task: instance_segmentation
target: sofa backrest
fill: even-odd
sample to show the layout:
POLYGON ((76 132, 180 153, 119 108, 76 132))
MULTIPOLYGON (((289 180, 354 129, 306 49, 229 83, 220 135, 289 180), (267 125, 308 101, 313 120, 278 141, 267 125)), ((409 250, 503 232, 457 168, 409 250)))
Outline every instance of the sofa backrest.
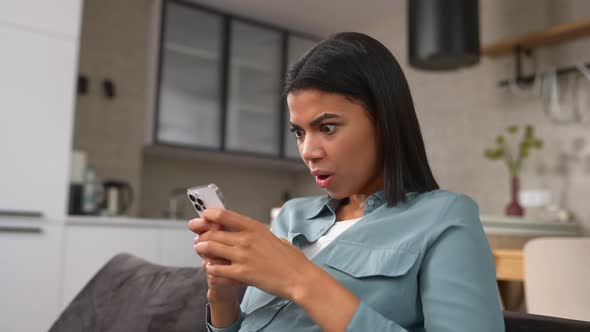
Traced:
MULTIPOLYGON (((199 267, 189 268, 170 267, 153 264, 130 254, 119 254, 106 263, 86 285, 61 314, 49 332, 83 331, 88 332, 98 331, 105 332, 154 332, 158 331, 177 332, 195 332, 206 331, 205 308, 207 301, 207 290, 206 275, 199 267)), ((239 295, 243 296, 244 288, 239 295)))

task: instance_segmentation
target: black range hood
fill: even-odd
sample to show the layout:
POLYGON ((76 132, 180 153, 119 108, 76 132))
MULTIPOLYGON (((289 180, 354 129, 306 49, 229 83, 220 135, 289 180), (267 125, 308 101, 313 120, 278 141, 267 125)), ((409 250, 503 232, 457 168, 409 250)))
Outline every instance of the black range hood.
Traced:
POLYGON ((408 35, 409 62, 412 67, 427 70, 451 70, 474 65, 479 62, 480 54, 479 25, 479 0, 408 0, 408 35))

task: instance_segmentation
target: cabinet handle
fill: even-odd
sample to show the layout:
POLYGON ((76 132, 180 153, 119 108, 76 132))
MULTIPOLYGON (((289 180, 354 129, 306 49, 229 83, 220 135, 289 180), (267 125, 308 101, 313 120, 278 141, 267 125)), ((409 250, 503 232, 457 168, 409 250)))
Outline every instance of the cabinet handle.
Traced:
POLYGON ((41 234, 42 232, 42 228, 40 227, 29 227, 9 226, 0 226, 0 233, 16 233, 37 234, 41 234))
POLYGON ((42 218, 42 213, 38 211, 25 211, 5 210, 0 210, 0 216, 5 217, 3 216, 10 217, 21 217, 38 218, 42 218))

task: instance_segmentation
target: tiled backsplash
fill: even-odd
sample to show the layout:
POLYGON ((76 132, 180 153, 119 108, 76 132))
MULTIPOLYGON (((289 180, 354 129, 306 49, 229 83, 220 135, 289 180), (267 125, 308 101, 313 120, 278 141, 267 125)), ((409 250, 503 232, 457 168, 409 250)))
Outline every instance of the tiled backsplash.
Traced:
POLYGON ((130 182, 136 194, 129 214, 137 215, 142 192, 140 180, 141 170, 141 154, 143 143, 145 118, 148 107, 147 92, 150 86, 148 78, 149 68, 151 14, 156 2, 144 0, 121 1, 111 0, 101 1, 85 0, 83 6, 80 41, 79 73, 86 75, 89 80, 88 94, 77 96, 73 141, 73 148, 88 152, 88 162, 95 166, 99 180, 110 178, 121 179, 130 182), (101 81, 106 78, 111 79, 115 83, 116 96, 113 100, 104 97, 101 88, 101 81))
POLYGON ((293 197, 310 194, 308 189, 304 192, 298 191, 305 188, 304 183, 310 182, 314 185, 312 177, 306 172, 278 170, 236 163, 174 159, 157 156, 145 155, 143 159, 143 172, 141 180, 143 192, 140 215, 146 217, 159 217, 167 206, 171 191, 176 188, 180 188, 179 206, 182 218, 192 218, 197 216, 182 190, 192 186, 214 183, 222 190, 228 208, 265 223, 270 221, 270 211, 272 207, 280 206, 284 191, 289 193, 293 197))

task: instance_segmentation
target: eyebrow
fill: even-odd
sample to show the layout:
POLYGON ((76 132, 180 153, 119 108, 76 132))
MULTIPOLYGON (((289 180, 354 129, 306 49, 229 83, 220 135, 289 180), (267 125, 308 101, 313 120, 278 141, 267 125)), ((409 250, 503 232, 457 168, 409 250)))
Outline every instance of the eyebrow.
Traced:
MULTIPOLYGON (((340 115, 335 114, 331 113, 323 113, 323 114, 317 117, 310 122, 309 125, 313 127, 314 126, 316 126, 326 119, 336 118, 340 118, 340 115)), ((299 128, 299 126, 291 122, 290 121, 290 126, 295 128, 299 128)))

